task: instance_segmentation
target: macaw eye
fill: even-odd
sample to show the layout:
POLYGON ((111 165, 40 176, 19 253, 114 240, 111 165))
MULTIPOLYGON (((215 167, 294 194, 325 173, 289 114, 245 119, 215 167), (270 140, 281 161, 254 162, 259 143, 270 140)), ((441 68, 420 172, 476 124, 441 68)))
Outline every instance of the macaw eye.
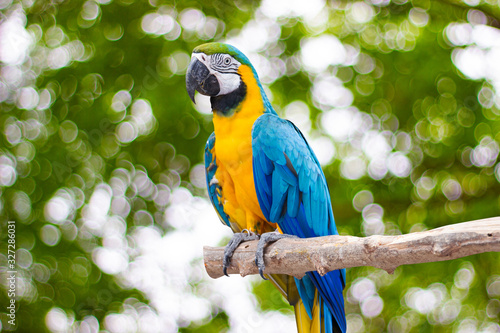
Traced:
POLYGON ((224 60, 224 64, 227 65, 228 65, 232 62, 231 61, 230 57, 226 57, 224 60))

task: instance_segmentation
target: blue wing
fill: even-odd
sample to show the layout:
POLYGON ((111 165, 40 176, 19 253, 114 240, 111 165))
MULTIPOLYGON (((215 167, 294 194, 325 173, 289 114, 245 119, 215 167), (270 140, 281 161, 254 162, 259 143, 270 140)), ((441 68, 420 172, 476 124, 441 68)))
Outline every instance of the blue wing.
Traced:
MULTIPOLYGON (((254 178, 258 200, 264 215, 268 221, 277 223, 282 231, 287 234, 291 234, 304 238, 338 234, 333 215, 327 183, 317 158, 300 132, 291 122, 284 120, 273 114, 264 114, 257 119, 252 130, 252 145, 254 178)), ((335 270, 323 276, 316 272, 310 272, 301 280, 295 279, 302 299, 310 316, 316 287, 324 303, 324 325, 332 327, 332 318, 341 330, 345 333, 346 324, 342 291, 345 285, 345 270, 335 270)))
POLYGON ((217 169, 217 164, 214 147, 215 145, 215 133, 212 133, 209 138, 206 144, 205 149, 205 162, 206 178, 208 193, 210 199, 221 221, 228 226, 231 227, 231 224, 229 220, 229 216, 224 212, 223 206, 221 202, 221 187, 218 182, 215 176, 217 169))

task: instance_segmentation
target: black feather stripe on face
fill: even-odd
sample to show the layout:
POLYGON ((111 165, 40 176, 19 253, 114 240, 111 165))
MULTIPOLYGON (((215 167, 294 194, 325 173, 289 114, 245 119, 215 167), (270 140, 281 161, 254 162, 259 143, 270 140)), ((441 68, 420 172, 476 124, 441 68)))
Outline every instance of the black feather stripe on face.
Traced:
POLYGON ((212 96, 210 100, 211 102, 212 110, 222 115, 227 117, 232 115, 236 111, 238 107, 245 97, 247 92, 247 88, 244 82, 241 80, 239 87, 234 91, 226 95, 216 96, 212 96))

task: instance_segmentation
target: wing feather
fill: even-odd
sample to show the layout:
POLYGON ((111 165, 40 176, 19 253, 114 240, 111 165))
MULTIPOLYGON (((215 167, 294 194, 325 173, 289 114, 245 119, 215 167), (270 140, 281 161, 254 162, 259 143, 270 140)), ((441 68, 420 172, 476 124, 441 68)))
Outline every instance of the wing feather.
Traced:
POLYGON ((221 188, 215 176, 217 169, 217 162, 214 149, 215 145, 215 135, 216 134, 212 133, 207 141, 205 148, 205 160, 206 180, 209 198, 217 213, 222 223, 227 225, 227 226, 231 227, 231 224, 229 220, 229 217, 224 211, 220 196, 221 192, 221 188))
MULTIPOLYGON (((318 161, 316 157, 301 133, 291 122, 284 120, 273 114, 264 114, 257 119, 252 130, 252 140, 253 168, 256 191, 260 206, 264 215, 270 222, 277 223, 284 233, 296 235, 303 238, 338 234, 334 221, 327 183, 318 161)), ((314 301, 314 289, 318 290, 322 300, 331 313, 336 324, 344 332, 346 328, 342 291, 345 285, 345 270, 336 270, 322 276, 315 272, 310 272, 301 280, 296 280, 297 287, 302 300, 308 314, 312 317, 312 305, 314 301)), ((325 314, 324 319, 324 325, 331 327, 332 318, 325 314)))

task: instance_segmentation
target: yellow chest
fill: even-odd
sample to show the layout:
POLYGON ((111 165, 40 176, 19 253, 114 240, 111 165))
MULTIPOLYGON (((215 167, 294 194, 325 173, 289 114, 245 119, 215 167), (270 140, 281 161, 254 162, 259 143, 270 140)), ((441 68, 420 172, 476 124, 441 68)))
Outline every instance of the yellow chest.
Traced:
POLYGON ((232 224, 237 226, 235 231, 246 229, 260 233, 274 230, 274 226, 267 222, 262 213, 258 201, 254 182, 252 158, 252 140, 251 133, 253 125, 257 118, 263 114, 264 108, 259 88, 256 83, 252 86, 251 71, 247 73, 245 68, 240 68, 241 74, 247 85, 247 95, 236 112, 228 117, 214 113, 215 153, 218 168, 215 175, 222 189, 222 200, 225 212, 230 218, 232 224))
POLYGON ((231 222, 236 224, 240 230, 247 229, 260 233, 266 221, 260 209, 256 193, 253 175, 251 130, 253 123, 258 116, 236 120, 232 120, 214 115, 215 134, 216 138, 215 143, 215 154, 217 161, 217 171, 215 175, 222 189, 222 199, 225 213, 230 217, 231 222))

